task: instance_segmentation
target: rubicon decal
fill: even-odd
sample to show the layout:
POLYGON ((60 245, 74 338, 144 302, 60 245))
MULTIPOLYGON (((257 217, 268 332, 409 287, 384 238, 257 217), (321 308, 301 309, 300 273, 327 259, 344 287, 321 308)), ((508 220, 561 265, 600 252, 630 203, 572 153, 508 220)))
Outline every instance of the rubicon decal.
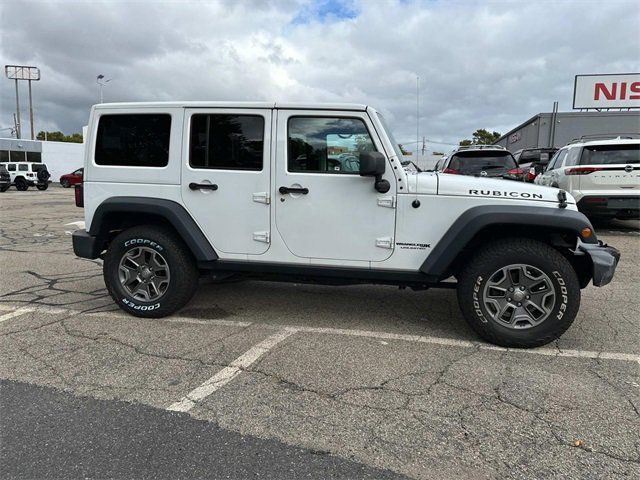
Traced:
POLYGON ((484 196, 501 197, 517 198, 538 199, 543 199, 543 195, 538 193, 520 192, 508 191, 486 190, 482 190, 470 189, 469 192, 470 195, 484 196))

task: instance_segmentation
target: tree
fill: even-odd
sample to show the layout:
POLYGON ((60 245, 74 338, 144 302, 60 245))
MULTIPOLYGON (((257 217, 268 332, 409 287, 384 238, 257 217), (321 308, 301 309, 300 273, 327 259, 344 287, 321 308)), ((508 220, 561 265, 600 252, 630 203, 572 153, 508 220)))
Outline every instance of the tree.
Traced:
POLYGON ((81 133, 74 133, 70 135, 66 135, 59 131, 55 131, 49 132, 41 131, 37 134, 36 139, 44 141, 45 139, 49 141, 53 141, 75 143, 83 143, 83 138, 81 133))
POLYGON ((465 139, 459 142, 461 146, 484 144, 489 145, 494 143, 501 135, 499 132, 494 131, 490 132, 485 129, 477 129, 472 135, 472 139, 465 139))

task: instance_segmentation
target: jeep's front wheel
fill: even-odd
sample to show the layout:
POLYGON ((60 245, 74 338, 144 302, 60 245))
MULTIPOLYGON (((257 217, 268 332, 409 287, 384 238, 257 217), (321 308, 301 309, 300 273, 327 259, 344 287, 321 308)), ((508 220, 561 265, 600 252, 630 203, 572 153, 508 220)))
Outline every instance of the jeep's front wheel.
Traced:
POLYGON ((578 311, 580 303, 580 287, 575 271, 566 258, 554 248, 541 242, 519 238, 500 240, 487 245, 474 256, 459 277, 458 300, 465 319, 477 334, 489 342, 505 347, 528 348, 544 345, 560 337, 571 325, 578 311))
POLYGON ((120 233, 110 244, 105 257, 103 271, 105 283, 110 294, 121 309, 136 316, 156 318, 167 316, 182 308, 192 297, 198 285, 198 269, 190 252, 181 240, 168 230, 157 226, 150 225, 131 228, 120 233))

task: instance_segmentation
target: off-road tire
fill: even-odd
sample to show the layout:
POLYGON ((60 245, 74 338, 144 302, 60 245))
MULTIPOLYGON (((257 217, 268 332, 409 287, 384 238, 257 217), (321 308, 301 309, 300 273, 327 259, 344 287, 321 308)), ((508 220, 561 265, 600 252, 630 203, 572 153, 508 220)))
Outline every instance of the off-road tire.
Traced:
POLYGON ((192 297, 198 286, 199 274, 195 260, 183 241, 172 232, 165 228, 153 225, 146 225, 131 228, 122 232, 113 239, 108 248, 104 261, 103 274, 105 283, 110 294, 118 306, 123 310, 135 316, 150 318, 158 318, 168 316, 183 307, 192 297), (140 246, 144 246, 160 253, 167 263, 170 273, 169 285, 163 295, 154 301, 148 302, 134 298, 121 283, 119 275, 120 263, 125 254, 140 246))
POLYGON ((29 187, 28 183, 27 182, 24 178, 17 178, 14 183, 18 191, 27 191, 29 187))
POLYGON ((457 291, 459 304, 466 321, 477 334, 489 342, 503 347, 528 348, 544 345, 557 339, 570 327, 579 309, 580 301, 580 289, 577 275, 568 260, 558 251, 545 243, 523 238, 510 238, 493 242, 485 246, 472 258, 467 266, 458 277, 459 281, 457 291), (484 304, 483 297, 484 288, 493 273, 502 268, 514 264, 526 264, 538 269, 548 276, 555 291, 555 303, 549 315, 540 323, 525 329, 515 329, 506 327, 493 317, 484 304))
POLYGON ((37 184, 36 186, 38 190, 43 191, 48 189, 49 185, 48 183, 43 183, 45 184, 37 184))
POLYGON ((5 185, 1 187, 0 188, 0 192, 4 193, 5 192, 10 188, 10 185, 5 185))
POLYGON ((60 181, 60 185, 64 188, 68 188, 70 187, 70 183, 69 180, 65 179, 64 179, 60 181))

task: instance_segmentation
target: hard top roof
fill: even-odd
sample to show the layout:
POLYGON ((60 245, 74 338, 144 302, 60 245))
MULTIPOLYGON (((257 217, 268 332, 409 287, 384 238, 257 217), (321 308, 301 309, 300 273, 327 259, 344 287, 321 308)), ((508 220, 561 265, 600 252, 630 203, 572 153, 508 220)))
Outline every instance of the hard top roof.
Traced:
POLYGON ((257 109, 288 109, 311 110, 336 110, 365 111, 368 105, 358 104, 336 103, 301 103, 279 102, 239 102, 217 101, 176 101, 174 102, 132 102, 96 104, 95 109, 117 109, 150 108, 234 108, 257 109))

